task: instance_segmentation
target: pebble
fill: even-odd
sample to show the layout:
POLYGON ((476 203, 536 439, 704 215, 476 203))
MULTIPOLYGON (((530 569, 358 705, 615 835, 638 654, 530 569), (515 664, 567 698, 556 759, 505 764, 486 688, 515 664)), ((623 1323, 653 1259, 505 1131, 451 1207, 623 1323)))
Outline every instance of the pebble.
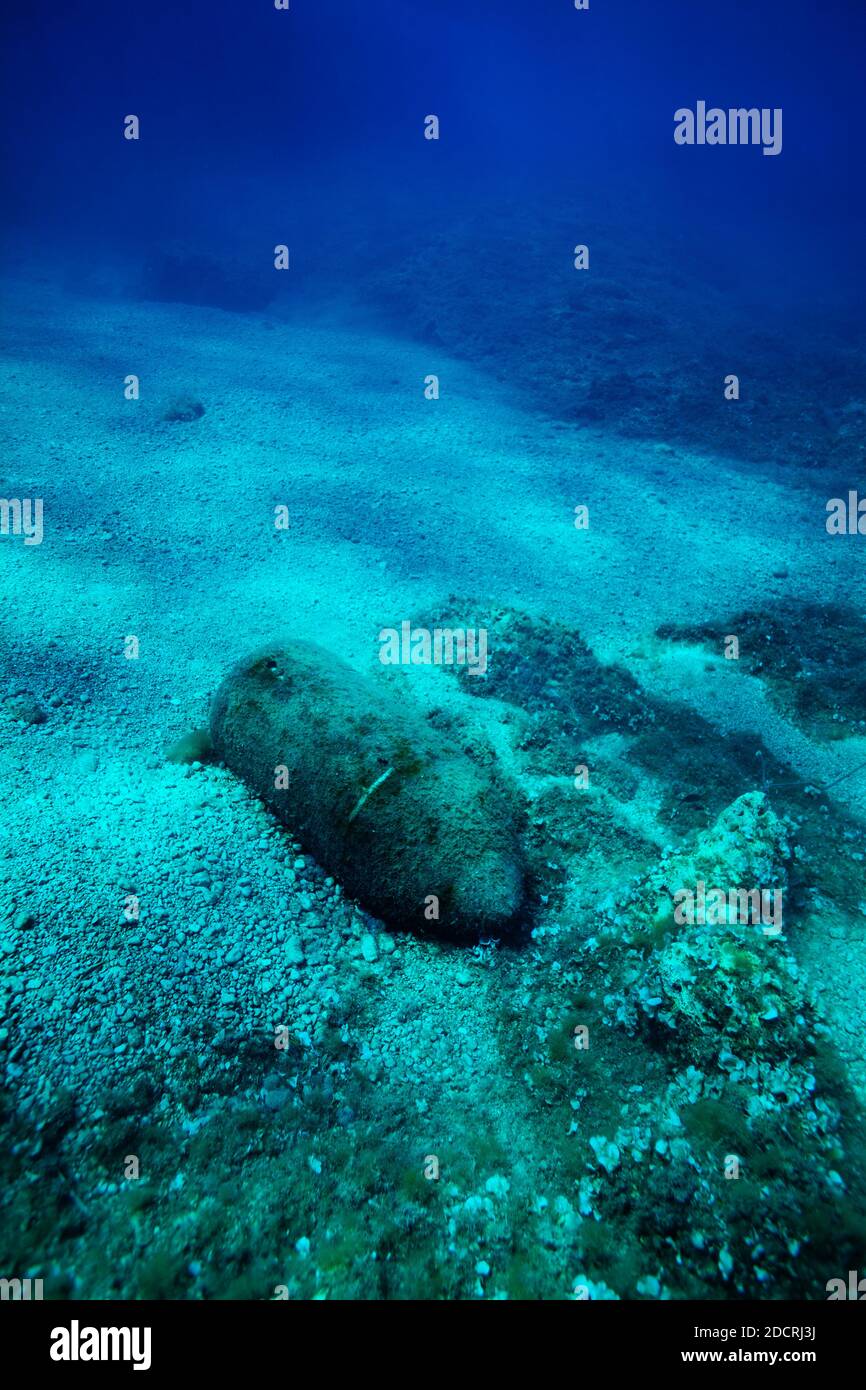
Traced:
POLYGON ((273 1088, 275 1089, 265 1090, 263 1097, 264 1104, 266 1108, 275 1111, 281 1109, 291 1097, 291 1091, 286 1088, 273 1088))
POLYGON ((296 937, 290 937, 286 944, 286 958, 289 964, 293 966, 299 966, 304 964, 305 960, 304 950, 301 941, 296 937))

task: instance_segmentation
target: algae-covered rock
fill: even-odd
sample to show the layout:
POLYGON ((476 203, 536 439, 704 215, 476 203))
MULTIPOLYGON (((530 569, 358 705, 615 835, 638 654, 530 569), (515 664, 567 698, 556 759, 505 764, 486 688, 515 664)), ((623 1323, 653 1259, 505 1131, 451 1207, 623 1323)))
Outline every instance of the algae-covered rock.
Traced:
POLYGON ((506 930, 518 916, 523 896, 523 870, 511 807, 494 779, 462 750, 448 744, 389 684, 362 676, 320 646, 297 641, 257 653, 234 668, 218 690, 211 714, 215 754, 246 781, 329 873, 369 911, 391 922, 446 934, 494 934, 506 930))
POLYGON ((635 882, 621 904, 618 934, 626 953, 637 953, 642 958, 620 999, 619 1021, 662 1037, 667 1047, 710 1072, 717 1068, 719 1052, 729 1052, 807 1073, 803 1057, 804 1034, 814 1025, 814 1011, 787 939, 786 868, 792 854, 786 823, 777 817, 763 792, 751 792, 735 800, 691 846, 680 851, 635 882))

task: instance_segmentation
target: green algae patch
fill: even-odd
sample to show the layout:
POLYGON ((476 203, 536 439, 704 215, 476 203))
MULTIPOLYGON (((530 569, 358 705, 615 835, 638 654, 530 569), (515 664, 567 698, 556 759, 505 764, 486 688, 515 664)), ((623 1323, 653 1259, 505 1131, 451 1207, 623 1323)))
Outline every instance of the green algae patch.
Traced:
POLYGON ((827 741, 866 734, 866 626, 861 613, 846 605, 785 601, 757 610, 744 610, 712 623, 693 626, 661 625, 656 635, 669 641, 704 644, 723 659, 726 645, 734 636, 739 644, 738 662, 747 673, 764 681, 777 709, 810 736, 827 741))
POLYGON ((184 765, 188 765, 195 762, 206 763, 212 759, 213 748, 210 730, 203 728, 192 730, 184 735, 166 750, 165 757, 168 762, 184 765))
MULTIPOLYGON (((652 721, 653 715, 636 679, 622 667, 601 664, 579 634, 561 623, 515 610, 495 606, 483 613, 483 622, 477 624, 488 632, 487 644, 492 657, 484 680, 473 678, 467 665, 453 668, 466 693, 489 697, 519 706, 543 722, 545 731, 556 731, 561 739, 585 738, 588 733, 637 731, 652 721)), ((422 622, 446 628, 456 625, 460 611, 466 611, 453 597, 443 611, 424 616, 422 622)), ((539 748, 545 740, 537 738, 539 748)))

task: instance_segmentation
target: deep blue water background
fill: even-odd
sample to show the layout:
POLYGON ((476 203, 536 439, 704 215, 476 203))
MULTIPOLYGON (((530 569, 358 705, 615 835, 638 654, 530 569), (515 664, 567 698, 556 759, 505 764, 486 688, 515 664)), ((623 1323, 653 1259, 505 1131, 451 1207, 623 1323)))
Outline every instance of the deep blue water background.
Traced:
POLYGON ((93 0, 61 6, 6 5, 2 107, 3 171, 7 228, 37 258, 139 258, 142 249, 165 237, 198 240, 213 249, 289 241, 302 269, 305 249, 323 235, 344 245, 347 277, 358 237, 387 236, 396 215, 427 227, 486 197, 509 196, 555 212, 564 189, 592 209, 612 206, 650 258, 655 230, 678 237, 712 274, 730 274, 734 293, 817 301, 828 293, 855 306, 862 298, 865 7, 861 0, 732 0, 725 4, 594 0, 588 12, 575 12, 569 0, 442 0, 429 6, 404 0, 293 0, 289 13, 275 11, 269 0, 193 0, 126 5, 93 0), (784 152, 776 159, 751 148, 681 149, 673 141, 673 110, 703 98, 710 105, 784 108, 784 152), (132 111, 141 117, 142 138, 135 146, 122 138, 122 118, 132 111), (437 146, 422 140, 423 117, 433 111, 443 123, 437 146))

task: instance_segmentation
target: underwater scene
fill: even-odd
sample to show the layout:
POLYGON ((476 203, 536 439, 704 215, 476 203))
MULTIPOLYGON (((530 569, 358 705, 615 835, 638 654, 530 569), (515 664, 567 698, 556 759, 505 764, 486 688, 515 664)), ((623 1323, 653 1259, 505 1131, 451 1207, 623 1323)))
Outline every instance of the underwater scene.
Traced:
POLYGON ((0 1289, 4 1300, 777 1302, 866 1298, 866 301, 863 74, 866 10, 858 0, 643 0, 193 0, 39 6, 12 0, 2 17, 2 340, 0 502, 0 1289))

